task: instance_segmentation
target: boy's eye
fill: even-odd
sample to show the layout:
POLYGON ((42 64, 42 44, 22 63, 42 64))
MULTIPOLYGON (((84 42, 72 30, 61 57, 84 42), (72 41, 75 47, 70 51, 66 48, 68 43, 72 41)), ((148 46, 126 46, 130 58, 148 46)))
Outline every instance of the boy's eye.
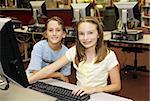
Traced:
MULTIPOLYGON (((60 29, 56 29, 55 31, 59 32, 60 31, 62 31, 60 29)), ((50 29, 51 30, 47 30, 51 32, 53 31, 55 30, 50 29)))

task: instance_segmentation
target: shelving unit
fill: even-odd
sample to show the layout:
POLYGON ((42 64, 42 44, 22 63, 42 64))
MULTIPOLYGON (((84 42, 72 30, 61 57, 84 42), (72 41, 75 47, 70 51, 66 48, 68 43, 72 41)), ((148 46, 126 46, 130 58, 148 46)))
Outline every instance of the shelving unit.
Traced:
POLYGON ((150 29, 150 4, 148 5, 142 6, 142 10, 141 14, 142 12, 141 17, 141 22, 142 20, 141 25, 142 27, 150 29))

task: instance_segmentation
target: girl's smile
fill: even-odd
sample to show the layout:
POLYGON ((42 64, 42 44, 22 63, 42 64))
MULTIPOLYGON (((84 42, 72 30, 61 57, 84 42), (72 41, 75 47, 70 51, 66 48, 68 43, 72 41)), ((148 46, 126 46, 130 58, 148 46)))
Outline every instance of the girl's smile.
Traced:
POLYGON ((91 23, 85 22, 83 23, 81 23, 78 28, 79 31, 78 32, 79 39, 81 43, 85 48, 89 48, 94 46, 95 49, 95 47, 97 42, 98 36, 99 38, 98 33, 96 27, 96 25, 91 23))

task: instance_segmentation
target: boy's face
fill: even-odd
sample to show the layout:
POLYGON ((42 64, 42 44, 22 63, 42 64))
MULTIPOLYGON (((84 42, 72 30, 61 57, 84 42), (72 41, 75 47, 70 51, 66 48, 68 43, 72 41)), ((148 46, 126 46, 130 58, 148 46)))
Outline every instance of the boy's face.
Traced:
POLYGON ((80 43, 87 49, 92 48, 93 47, 94 49, 97 43, 97 39, 99 38, 98 32, 96 28, 96 25, 88 22, 83 22, 79 24, 78 29, 78 35, 80 43))
POLYGON ((50 43, 51 41, 52 44, 56 44, 61 42, 62 38, 65 38, 65 33, 62 28, 62 26, 56 21, 52 20, 48 22, 47 26, 46 37, 50 43))

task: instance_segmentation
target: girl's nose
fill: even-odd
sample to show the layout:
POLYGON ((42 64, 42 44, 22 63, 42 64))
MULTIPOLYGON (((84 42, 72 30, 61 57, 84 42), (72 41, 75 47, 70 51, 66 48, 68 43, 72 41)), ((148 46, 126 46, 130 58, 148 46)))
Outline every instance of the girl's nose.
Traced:
POLYGON ((88 38, 87 34, 84 34, 84 39, 87 39, 88 38))

